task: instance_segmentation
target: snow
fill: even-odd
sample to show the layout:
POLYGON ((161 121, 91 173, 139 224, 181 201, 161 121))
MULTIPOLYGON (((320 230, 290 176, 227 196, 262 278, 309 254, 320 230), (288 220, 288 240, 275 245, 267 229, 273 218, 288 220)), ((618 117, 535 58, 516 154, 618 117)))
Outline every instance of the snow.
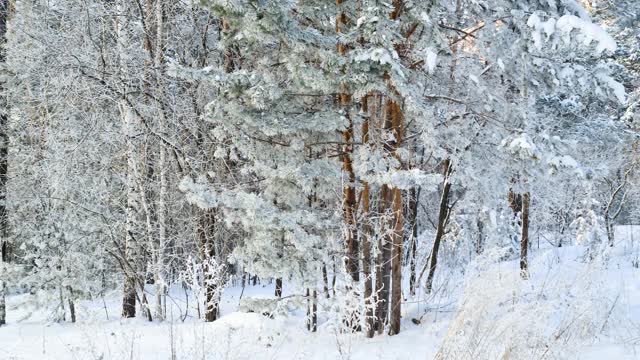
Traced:
POLYGON ((546 40, 549 40, 552 35, 558 31, 563 35, 565 43, 570 43, 570 35, 574 29, 579 31, 577 37, 584 45, 589 46, 592 42, 596 41, 596 53, 599 55, 606 51, 613 53, 617 49, 617 45, 614 39, 600 26, 591 22, 587 17, 587 19, 573 15, 563 15, 558 19, 550 18, 544 22, 538 14, 534 13, 527 19, 527 26, 533 29, 532 33, 532 37, 535 47, 540 51, 543 47, 542 31, 546 36, 546 40))
POLYGON ((613 79, 612 77, 605 74, 597 74, 597 78, 610 88, 618 102, 621 104, 626 104, 627 100, 627 96, 626 91, 623 85, 619 82, 613 79))
POLYGON ((429 74, 433 74, 437 64, 437 55, 435 51, 431 48, 427 48, 427 52, 425 64, 427 70, 429 74))
POLYGON ((585 45, 589 45, 594 40, 598 43, 596 46, 596 52, 599 54, 606 50, 613 53, 617 48, 617 45, 614 39, 601 27, 597 25, 573 15, 564 15, 558 19, 556 26, 558 29, 566 34, 568 34, 575 29, 579 30, 582 36, 582 40, 585 45))
MULTIPOLYGON (((8 325, 0 328, 0 358, 17 360, 108 359, 369 359, 434 359, 436 355, 457 354, 446 358, 465 359, 456 352, 461 345, 470 354, 482 350, 485 355, 474 358, 489 359, 511 345, 513 350, 534 351, 517 342, 521 335, 528 334, 528 346, 536 346, 537 342, 557 336, 561 340, 548 342, 549 352, 558 358, 595 359, 637 359, 638 331, 640 312, 640 271, 629 261, 639 255, 640 225, 615 228, 616 244, 605 262, 584 260, 585 248, 578 246, 552 247, 534 241, 530 264, 530 280, 520 280, 518 261, 492 262, 490 253, 476 261, 463 277, 444 269, 436 276, 435 290, 452 281, 461 285, 446 293, 437 292, 423 301, 407 297, 404 307, 401 334, 396 336, 380 335, 368 340, 360 334, 342 334, 333 329, 321 301, 318 333, 310 333, 306 331, 304 307, 273 318, 256 313, 239 312, 240 294, 245 299, 272 298, 273 284, 229 288, 224 292, 221 305, 222 317, 213 323, 205 323, 197 318, 192 297, 185 318, 186 300, 183 289, 173 288, 170 294, 169 319, 161 323, 150 323, 141 318, 119 320, 120 294, 115 292, 94 300, 78 302, 78 324, 45 322, 46 312, 26 305, 29 295, 8 297, 8 325), (571 336, 558 336, 564 325, 572 332, 571 336), (482 347, 472 341, 478 336, 483 338, 482 347), (421 318, 420 325, 413 324, 411 318, 421 318)), ((285 280, 284 297, 298 293, 300 289, 289 289, 285 280)))

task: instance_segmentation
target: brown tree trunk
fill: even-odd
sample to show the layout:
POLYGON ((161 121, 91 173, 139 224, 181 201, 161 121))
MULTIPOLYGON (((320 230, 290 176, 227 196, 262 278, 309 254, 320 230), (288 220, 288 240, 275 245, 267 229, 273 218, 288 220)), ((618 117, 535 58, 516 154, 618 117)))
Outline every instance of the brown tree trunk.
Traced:
POLYGON ((402 231, 403 233, 402 204, 402 191, 398 188, 393 188, 393 200, 394 220, 395 226, 393 235, 392 276, 391 301, 390 328, 389 335, 394 335, 400 333, 402 292, 401 288, 402 278, 402 266, 403 244, 402 231))
MULTIPOLYGON (((388 236, 380 236, 378 244, 379 251, 377 259, 376 272, 376 319, 375 328, 379 334, 383 333, 387 320, 389 301, 390 272, 391 246, 388 236)), ((388 186, 382 185, 380 192, 379 210, 383 217, 383 222, 382 227, 385 228, 385 223, 388 222, 384 219, 387 215, 389 192, 388 186)))
MULTIPOLYGON (((402 270, 403 248, 403 208, 402 193, 401 189, 396 187, 392 189, 391 196, 392 196, 393 216, 392 251, 392 276, 390 324, 389 335, 394 335, 400 333, 401 315, 402 291, 402 270)), ((393 155, 397 157, 396 150, 400 147, 403 135, 403 117, 401 113, 400 107, 396 102, 392 102, 392 127, 395 137, 395 142, 393 145, 393 155)))
POLYGON ((443 160, 444 181, 439 210, 437 228, 429 264, 429 270, 426 282, 426 292, 430 293, 432 289, 432 285, 437 265, 439 249, 440 247, 442 238, 444 234, 449 210, 448 205, 451 185, 450 178, 452 167, 449 159, 443 160))
POLYGON ((528 279, 528 258, 529 236, 528 232, 529 228, 529 216, 530 194, 529 192, 525 192, 522 198, 522 230, 520 246, 520 265, 521 275, 523 279, 528 279))
MULTIPOLYGON (((349 123, 346 130, 342 134, 345 145, 342 153, 343 170, 347 175, 347 179, 348 183, 344 186, 343 192, 344 200, 344 214, 346 227, 346 234, 345 238, 346 250, 345 264, 347 272, 355 283, 359 282, 359 245, 357 236, 356 205, 355 174, 353 168, 352 159, 354 135, 354 131, 353 124, 349 115, 349 107, 351 103, 351 95, 347 93, 346 84, 342 84, 342 91, 338 96, 338 103, 349 123)), ((336 19, 336 33, 342 33, 347 24, 347 19, 345 13, 341 12, 336 19)), ((345 56, 348 48, 346 44, 339 43, 337 46, 338 53, 345 56)), ((336 5, 341 6, 344 0, 336 0, 336 5)))
MULTIPOLYGON (((364 182, 361 195, 362 199, 362 235, 362 252, 363 256, 362 263, 362 267, 364 278, 365 323, 365 337, 372 338, 374 334, 374 325, 373 284, 371 268, 372 252, 371 236, 372 232, 370 221, 370 191, 368 182, 364 182)), ((365 120, 362 127, 363 144, 369 144, 369 121, 365 120)), ((368 114, 368 99, 365 95, 362 100, 362 111, 368 114)))

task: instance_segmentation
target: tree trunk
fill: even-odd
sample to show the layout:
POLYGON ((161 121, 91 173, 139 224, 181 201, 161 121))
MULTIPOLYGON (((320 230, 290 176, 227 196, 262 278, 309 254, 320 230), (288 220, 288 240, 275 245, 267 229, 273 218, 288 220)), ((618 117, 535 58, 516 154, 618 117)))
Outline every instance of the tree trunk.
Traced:
POLYGON ((402 271, 403 239, 402 234, 403 230, 402 207, 402 191, 398 188, 394 188, 393 193, 393 204, 395 229, 392 236, 393 240, 392 271, 391 305, 390 326, 389 335, 394 335, 400 333, 402 292, 401 288, 402 280, 402 271))
POLYGON ((614 240, 613 227, 608 213, 608 209, 607 209, 604 214, 605 226, 607 237, 607 239, 609 247, 613 247, 615 242, 614 240))
MULTIPOLYGON (((359 245, 357 236, 356 205, 355 174, 353 169, 352 160, 354 133, 353 124, 349 115, 349 108, 351 101, 351 95, 347 93, 346 84, 342 84, 342 91, 338 96, 338 103, 349 123, 346 130, 342 134, 345 145, 342 153, 343 170, 347 175, 347 184, 343 187, 344 205, 344 213, 346 229, 346 238, 345 236, 346 251, 345 264, 347 272, 355 283, 359 282, 359 245)), ((341 12, 336 19, 336 32, 342 33, 347 24, 347 19, 345 13, 341 12)), ((346 44, 339 43, 337 46, 338 53, 345 56, 348 48, 346 44)), ((343 0, 335 0, 338 6, 342 5, 343 0)))
POLYGON ((69 286, 67 286, 67 291, 69 292, 68 303, 70 311, 71 322, 74 323, 76 322, 76 313, 74 301, 72 288, 69 286))
MULTIPOLYGON (((6 281, 4 277, 6 270, 4 269, 5 265, 9 260, 9 246, 7 241, 8 235, 8 218, 6 204, 7 195, 6 190, 8 176, 8 146, 9 142, 8 127, 8 116, 9 112, 7 99, 4 96, 4 84, 0 84, 0 326, 6 324, 6 302, 5 298, 6 286, 6 281)), ((5 43, 6 28, 10 10, 11 2, 7 1, 0 1, 0 40, 1 46, 5 43)), ((5 50, 3 45, 0 49, 0 63, 5 63, 5 50)))
POLYGON ((200 250, 203 266, 204 280, 205 296, 204 309, 206 322, 213 322, 218 318, 219 302, 217 291, 218 286, 217 282, 219 279, 215 278, 215 269, 212 269, 211 267, 216 255, 215 250, 215 214, 214 210, 200 210, 200 223, 198 236, 200 241, 200 250))
MULTIPOLYGON (((359 276, 360 272, 359 265, 359 258, 360 254, 359 247, 356 216, 357 211, 356 206, 355 174, 353 168, 352 160, 354 136, 354 128, 352 120, 349 113, 349 108, 351 104, 351 96, 347 91, 347 86, 343 82, 341 92, 338 96, 338 104, 341 110, 348 121, 348 127, 342 132, 344 144, 343 151, 341 158, 343 163, 343 170, 347 177, 346 183, 343 187, 343 192, 345 231, 345 243, 346 247, 345 266, 347 272, 351 278, 352 284, 347 284, 347 291, 354 297, 359 297, 358 290, 359 276)), ((357 310, 345 319, 345 325, 352 331, 359 331, 360 327, 360 315, 357 310)), ((341 12, 336 18, 336 33, 342 33, 347 25, 347 19, 345 13, 341 12)), ((348 48, 346 44, 338 43, 337 50, 340 55, 346 55, 348 48)), ((341 6, 344 0, 336 0, 336 5, 341 6)))
MULTIPOLYGON (((518 229, 521 225, 521 215, 523 204, 522 194, 517 194, 510 188, 508 196, 509 205, 513 212, 513 218, 512 222, 514 229, 518 229)), ((515 230, 512 234, 512 241, 515 246, 518 242, 518 236, 515 230)))
POLYGON ((313 297, 312 316, 312 324, 311 331, 313 332, 317 332, 317 290, 313 289, 313 297))
POLYGON ((276 278, 275 283, 275 291, 274 295, 278 298, 281 298, 282 296, 282 286, 283 288, 282 278, 276 278))
POLYGON ((6 323, 6 303, 4 286, 4 281, 0 281, 0 326, 5 325, 6 323))
POLYGON ((523 279, 528 279, 528 258, 529 236, 528 232, 529 228, 529 216, 530 194, 529 192, 525 192, 522 199, 522 231, 520 247, 520 265, 521 275, 523 279))
MULTIPOLYGON (((389 289, 391 280, 390 271, 391 267, 390 263, 391 259, 391 243, 387 236, 379 236, 379 251, 377 260, 376 271, 376 323, 375 327, 379 334, 382 334, 387 321, 389 301, 389 289)), ((383 215, 383 222, 382 227, 386 228, 384 223, 387 222, 384 218, 389 215, 387 213, 389 194, 389 189, 387 185, 382 185, 380 193, 380 211, 383 215)))
POLYGON ((127 275, 124 283, 122 311, 122 318, 132 318, 136 316, 136 300, 135 279, 131 276, 127 275))
POLYGON ((426 292, 430 293, 432 289, 432 285, 437 265, 439 249, 440 247, 442 238, 444 234, 449 210, 448 205, 451 185, 450 178, 452 167, 450 160, 448 159, 443 161, 444 181, 439 210, 437 227, 429 264, 429 270, 426 282, 426 292))
MULTIPOLYGON (((370 220, 370 191, 368 182, 364 182, 361 195, 362 199, 362 231, 362 252, 363 256, 362 263, 362 267, 364 278, 365 323, 365 337, 372 338, 374 334, 374 312, 373 297, 373 282, 371 269, 372 261, 371 237, 372 231, 370 220)), ((365 120, 362 126, 363 141, 364 145, 369 143, 369 121, 365 120)), ((366 95, 362 100, 362 111, 368 114, 368 101, 366 95)))
MULTIPOLYGON (((164 295, 166 291, 164 267, 164 256, 167 239, 167 194, 168 192, 166 148, 164 144, 160 144, 158 166, 160 178, 160 185, 158 197, 157 212, 158 238, 158 246, 156 250, 155 273, 156 302, 155 307, 156 318, 162 320, 166 317, 163 308, 164 295)), ((157 89, 159 99, 164 99, 164 12, 163 0, 155 0, 155 11, 156 29, 155 40, 156 44, 155 49, 155 61, 157 89)), ((158 113, 160 121, 160 128, 165 133, 166 122, 164 110, 161 105, 158 113)))
MULTIPOLYGON (((402 192, 400 188, 394 187, 391 192, 393 211, 392 222, 392 257, 391 261, 392 281, 391 295, 390 324, 389 335, 394 335, 400 333, 401 315, 402 291, 402 270, 403 248, 403 209, 402 192)), ((392 127, 395 137, 395 142, 393 145, 393 156, 397 157, 396 151, 400 147, 403 135, 403 117, 401 113, 400 107, 396 102, 392 102, 392 127)))
POLYGON ((306 287, 306 292, 305 294, 307 306, 306 317, 307 315, 306 323, 308 332, 309 331, 311 331, 312 322, 311 315, 311 304, 310 289, 306 287))
POLYGON ((306 289, 307 307, 307 327, 308 331, 313 332, 317 332, 317 291, 315 288, 313 291, 313 299, 311 296, 309 287, 306 289))
POLYGON ((333 272, 332 273, 332 277, 331 286, 334 298, 336 295, 336 279, 337 275, 336 266, 336 261, 334 256, 332 259, 332 268, 333 272))
POLYGON ((327 272, 326 263, 323 263, 322 270, 323 285, 323 289, 325 294, 325 296, 328 300, 330 298, 328 280, 328 276, 327 272))
POLYGON ((411 295, 415 297, 416 291, 416 266, 417 248, 418 226, 417 220, 419 199, 421 191, 419 186, 416 191, 416 188, 411 189, 409 197, 410 219, 411 226, 410 255, 410 269, 409 290, 411 295))
POLYGON ((475 251, 478 255, 482 253, 484 246, 484 224, 483 222, 480 218, 476 218, 476 223, 478 231, 477 238, 475 246, 475 251))
MULTIPOLYGON (((137 153, 134 141, 137 135, 137 131, 133 111, 125 100, 121 100, 118 105, 123 124, 122 125, 123 136, 125 140, 125 149, 126 169, 125 184, 126 190, 125 229, 124 240, 122 246, 122 268, 124 272, 122 311, 122 318, 133 318, 136 314, 136 286, 138 274, 137 254, 137 246, 135 237, 138 209, 136 198, 136 177, 137 172, 136 157, 137 153)), ((117 53, 122 57, 126 56, 125 40, 128 36, 127 32, 123 31, 122 24, 123 18, 116 18, 115 25, 117 53)), ((121 14, 125 13, 125 2, 116 2, 117 12, 121 14)), ((125 85, 123 91, 127 90, 125 85)))
POLYGON ((137 201, 135 199, 136 195, 135 180, 136 169, 135 146, 133 139, 135 132, 131 111, 125 103, 121 108, 124 122, 123 126, 126 143, 126 156, 127 162, 126 177, 127 199, 125 214, 125 233, 123 247, 123 256, 125 277, 123 293, 122 317, 127 318, 135 317, 136 313, 136 281, 135 242, 136 240, 133 235, 135 230, 137 201))

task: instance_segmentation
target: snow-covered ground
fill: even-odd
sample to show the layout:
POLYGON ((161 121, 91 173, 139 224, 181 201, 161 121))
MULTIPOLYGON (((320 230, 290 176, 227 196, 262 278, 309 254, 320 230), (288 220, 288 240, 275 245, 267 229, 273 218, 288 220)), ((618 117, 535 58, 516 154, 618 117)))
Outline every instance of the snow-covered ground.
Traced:
MULTIPOLYGON (((520 281, 517 261, 496 263, 480 259, 469 267, 464 276, 442 269, 434 293, 425 300, 406 299, 401 334, 396 336, 381 335, 367 340, 360 334, 341 334, 332 327, 325 308, 321 308, 318 333, 309 333, 305 326, 305 308, 273 319, 256 313, 237 312, 241 288, 231 286, 223 295, 221 319, 213 323, 199 321, 191 297, 188 315, 183 319, 186 307, 184 293, 180 288, 172 289, 169 305, 172 317, 163 322, 150 323, 141 318, 123 320, 119 318, 119 292, 98 299, 78 303, 78 324, 46 322, 47 310, 36 310, 36 305, 25 305, 30 299, 25 295, 9 297, 8 325, 0 328, 0 359, 315 359, 434 359, 439 352, 442 359, 543 359, 547 358, 600 359, 640 359, 640 270, 632 266, 636 248, 629 236, 621 234, 617 238, 623 238, 607 256, 607 260, 585 261, 583 247, 544 248, 532 252, 530 280, 520 281), (412 318, 422 318, 418 325, 412 318)), ((273 294, 273 285, 247 286, 242 297, 267 297, 273 294)), ((285 288, 285 295, 299 291, 285 288)))

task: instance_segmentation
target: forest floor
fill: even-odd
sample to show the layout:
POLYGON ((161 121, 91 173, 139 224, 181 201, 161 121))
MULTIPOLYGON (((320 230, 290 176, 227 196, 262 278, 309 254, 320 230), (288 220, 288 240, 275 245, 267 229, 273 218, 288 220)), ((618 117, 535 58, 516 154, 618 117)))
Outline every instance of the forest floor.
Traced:
MULTIPOLYGON (((640 270, 633 267, 629 247, 620 245, 608 255, 606 264, 596 266, 584 259, 585 247, 541 248, 531 255, 529 281, 520 281, 517 261, 502 262, 485 267, 479 264, 464 273, 443 266, 433 294, 421 301, 406 298, 401 333, 396 336, 381 335, 368 340, 361 334, 341 334, 333 325, 326 307, 320 310, 318 333, 307 332, 305 308, 272 318, 255 313, 238 312, 239 298, 268 297, 273 294, 273 285, 246 286, 244 293, 240 287, 230 287, 224 292, 221 305, 222 317, 211 324, 199 320, 191 296, 189 312, 185 318, 186 298, 181 288, 173 289, 167 306, 172 317, 162 322, 147 322, 142 317, 125 320, 119 318, 120 299, 117 290, 98 300, 79 302, 77 324, 46 321, 50 311, 37 304, 27 295, 8 297, 8 325, 0 328, 0 359, 146 359, 180 360, 195 359, 434 359, 439 350, 443 359, 543 358, 602 359, 640 359, 640 270), (418 325, 414 322, 414 318, 422 318, 418 325)), ((302 292, 285 288, 284 295, 302 292)))

